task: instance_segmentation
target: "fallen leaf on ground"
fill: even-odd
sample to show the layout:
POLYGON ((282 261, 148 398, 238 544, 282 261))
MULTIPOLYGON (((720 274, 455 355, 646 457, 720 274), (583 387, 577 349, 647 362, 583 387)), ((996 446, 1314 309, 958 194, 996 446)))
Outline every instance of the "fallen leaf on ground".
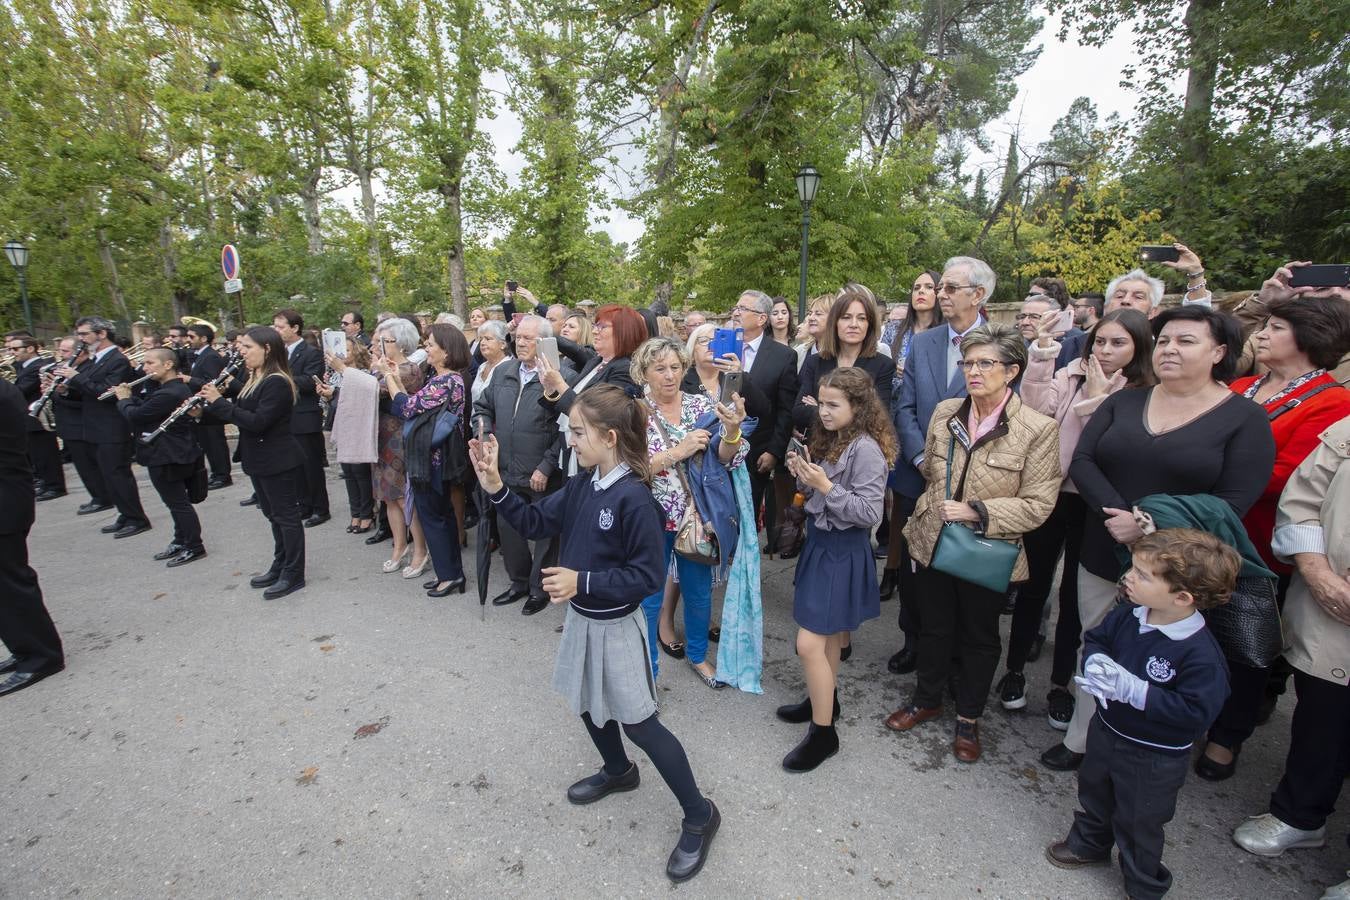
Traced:
POLYGON ((158 592, 152 596, 152 600, 157 600, 167 596, 167 592, 158 592))
POLYGON ((329 652, 335 649, 335 645, 330 643, 331 644, 324 644, 319 647, 320 650, 324 652, 329 652))
POLYGON ((359 739, 371 736, 377 734, 390 722, 390 716, 384 716, 375 722, 366 724, 358 728, 355 733, 354 739, 359 739))
POLYGON ((296 780, 297 785, 304 786, 312 785, 317 780, 318 767, 311 766, 304 769, 296 780))

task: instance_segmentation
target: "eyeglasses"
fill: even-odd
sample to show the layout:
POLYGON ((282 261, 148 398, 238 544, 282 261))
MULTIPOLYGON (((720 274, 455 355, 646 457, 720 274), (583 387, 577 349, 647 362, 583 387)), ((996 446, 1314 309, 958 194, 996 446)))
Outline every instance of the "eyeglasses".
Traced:
POLYGON ((937 293, 950 294, 963 289, 970 289, 978 286, 971 284, 962 284, 942 282, 937 285, 935 289, 937 293))
POLYGON ((1030 320, 1031 321, 1038 321, 1043 317, 1043 313, 1019 313, 1014 316, 1016 321, 1030 320))
POLYGON ((750 308, 738 305, 734 309, 735 312, 762 315, 767 315, 756 308, 750 308))
POLYGON ((593 325, 593 331, 597 333, 606 332, 612 330, 612 323, 606 322, 598 322, 593 325))
POLYGON ((957 366, 962 370, 966 372, 977 370, 981 373, 988 373, 996 366, 1005 366, 1008 364, 1000 360, 982 359, 977 360, 961 360, 957 362, 957 366))
POLYGON ((397 339, 389 338, 382 338, 380 342, 383 344, 397 344, 397 339))

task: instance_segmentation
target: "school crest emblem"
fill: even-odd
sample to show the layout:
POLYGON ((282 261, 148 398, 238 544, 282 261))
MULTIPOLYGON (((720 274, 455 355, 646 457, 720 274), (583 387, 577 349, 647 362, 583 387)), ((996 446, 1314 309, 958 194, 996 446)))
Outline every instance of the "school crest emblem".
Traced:
POLYGON ((601 530, 606 531, 610 530, 614 523, 614 515, 611 509, 605 508, 600 511, 598 521, 598 525, 601 530))
POLYGON ((1151 680, 1161 683, 1166 683, 1175 677, 1175 669, 1168 659, 1157 657, 1149 657, 1146 666, 1146 672, 1151 680))

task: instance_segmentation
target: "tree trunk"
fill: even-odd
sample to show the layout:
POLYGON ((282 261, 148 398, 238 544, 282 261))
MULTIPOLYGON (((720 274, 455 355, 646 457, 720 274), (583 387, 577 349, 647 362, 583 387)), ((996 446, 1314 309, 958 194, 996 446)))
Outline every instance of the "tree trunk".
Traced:
POLYGON ((321 255, 325 249, 321 227, 320 205, 318 188, 321 172, 316 167, 306 178, 298 192, 302 200, 304 225, 306 229, 309 255, 321 255))
POLYGON ((173 321, 177 322, 190 313, 186 294, 181 288, 178 282, 176 251, 173 244, 172 227, 172 219, 167 217, 160 223, 159 240, 164 276, 171 293, 171 312, 173 321))
POLYGON ((1212 111, 1218 64, 1217 54, 1212 50, 1213 36, 1207 33, 1207 25, 1220 10, 1222 0, 1191 0, 1187 8, 1184 24, 1188 50, 1187 84, 1181 121, 1181 167, 1184 174, 1183 182, 1196 189, 1184 191, 1178 199, 1178 210, 1185 222, 1193 222, 1204 213, 1202 207, 1204 191, 1199 189, 1199 177, 1206 167, 1209 157, 1212 111))
POLYGON ((458 178, 444 181, 439 189, 444 201, 444 210, 450 235, 449 246, 447 251, 450 294, 454 312, 466 321, 468 316, 467 281, 464 259, 464 242, 463 237, 461 184, 458 178))
POLYGON ((371 270, 370 275, 377 303, 382 307, 385 297, 385 284, 383 276, 382 256, 377 217, 376 200, 374 195, 372 174, 368 166, 363 163, 355 167, 361 190, 362 209, 367 233, 367 253, 371 270))
POLYGON ((131 319, 120 284, 120 279, 115 259, 113 255, 111 246, 105 227, 99 226, 95 231, 99 257, 103 268, 110 297, 117 312, 121 319, 129 324, 131 319))

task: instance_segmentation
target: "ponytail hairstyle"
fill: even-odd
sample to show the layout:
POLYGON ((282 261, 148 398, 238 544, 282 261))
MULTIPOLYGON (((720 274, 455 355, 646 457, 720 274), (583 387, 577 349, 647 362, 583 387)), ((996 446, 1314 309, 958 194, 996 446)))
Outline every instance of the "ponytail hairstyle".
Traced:
POLYGON ((259 369, 253 371, 239 396, 249 396, 264 379, 273 375, 278 375, 285 379, 290 388, 294 402, 299 396, 290 371, 287 349, 278 332, 270 326, 256 326, 245 331, 245 336, 255 343, 264 348, 266 353, 263 364, 259 369))
POLYGON ((854 419, 843 429, 832 432, 819 425, 812 428, 808 446, 814 463, 825 459, 835 463, 851 443, 861 435, 868 435, 876 441, 887 461, 896 459, 899 451, 898 441, 888 411, 882 406, 872 375, 857 367, 838 368, 825 375, 819 382, 816 395, 819 402, 820 389, 828 387, 841 391, 852 409, 854 419))
POLYGON ((589 388, 577 396, 570 412, 571 417, 580 416, 587 423, 603 433, 611 430, 617 435, 617 453, 620 461, 626 464, 643 483, 650 484, 652 479, 647 439, 648 416, 644 404, 631 396, 623 388, 608 384, 600 384, 589 388))

